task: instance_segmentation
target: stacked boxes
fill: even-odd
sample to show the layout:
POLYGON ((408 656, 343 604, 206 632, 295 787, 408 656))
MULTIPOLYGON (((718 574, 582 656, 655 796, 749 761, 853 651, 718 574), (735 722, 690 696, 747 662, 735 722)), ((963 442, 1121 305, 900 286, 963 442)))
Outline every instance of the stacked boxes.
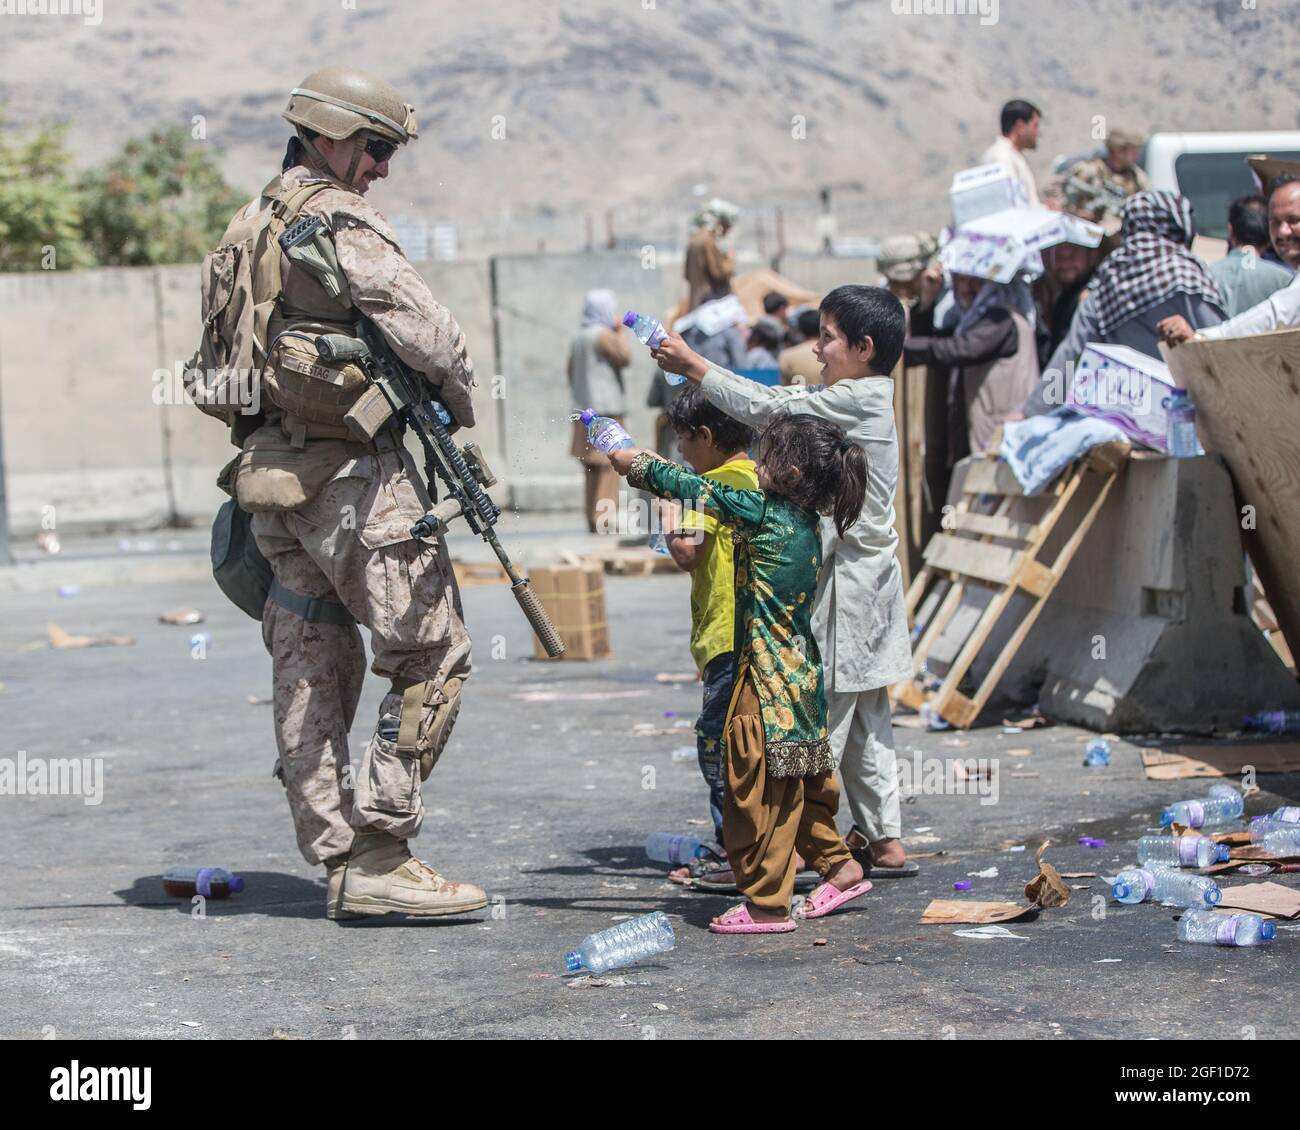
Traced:
MULTIPOLYGON (((529 577, 533 588, 567 647, 562 659, 590 660, 609 656, 610 650, 605 600, 604 570, 599 561, 574 565, 563 565, 530 569, 529 577)), ((535 659, 548 659, 540 642, 534 638, 535 659)))

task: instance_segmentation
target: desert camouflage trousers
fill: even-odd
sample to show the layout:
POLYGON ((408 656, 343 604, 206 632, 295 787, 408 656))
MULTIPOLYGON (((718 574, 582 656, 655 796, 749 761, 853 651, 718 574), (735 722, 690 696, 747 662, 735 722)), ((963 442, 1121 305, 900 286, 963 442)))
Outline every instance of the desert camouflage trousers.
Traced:
POLYGON ((258 546, 270 562, 276 582, 293 595, 341 603, 355 624, 309 619, 277 603, 274 591, 263 616, 263 636, 273 663, 275 729, 279 756, 277 771, 285 787, 300 850, 310 864, 349 852, 355 830, 381 830, 403 839, 417 835, 424 813, 419 787, 445 743, 458 710, 460 689, 471 669, 470 644, 450 559, 443 540, 411 540, 408 528, 426 512, 428 499, 405 450, 391 450, 347 461, 312 501, 295 511, 255 513, 252 526, 258 546), (374 673, 394 683, 380 705, 378 723, 358 767, 351 766, 347 744, 365 676, 365 652, 358 625, 370 629, 374 673))

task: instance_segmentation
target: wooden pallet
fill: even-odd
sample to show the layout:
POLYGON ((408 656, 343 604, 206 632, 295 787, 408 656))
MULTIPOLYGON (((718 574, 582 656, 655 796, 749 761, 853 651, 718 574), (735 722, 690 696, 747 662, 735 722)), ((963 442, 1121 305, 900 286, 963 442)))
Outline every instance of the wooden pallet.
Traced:
POLYGON ((909 622, 915 622, 921 609, 922 634, 913 651, 913 678, 890 688, 893 701, 919 710, 927 704, 947 721, 963 729, 971 726, 995 689, 1091 527, 1129 453, 1128 445, 1114 442, 1092 449, 1038 496, 1026 497, 1006 464, 992 457, 970 463, 957 504, 945 513, 944 530, 933 537, 924 551, 924 565, 909 587, 906 600, 909 622), (978 655, 1019 593, 1027 594, 1031 603, 979 685, 969 695, 960 689, 978 655), (921 669, 941 640, 956 653, 937 687, 922 680, 921 669), (970 626, 971 607, 962 600, 978 586, 994 593, 970 626), (1041 557, 1057 527, 1068 533, 1050 562, 1041 557), (1074 525, 1060 525, 1068 510, 1074 525))

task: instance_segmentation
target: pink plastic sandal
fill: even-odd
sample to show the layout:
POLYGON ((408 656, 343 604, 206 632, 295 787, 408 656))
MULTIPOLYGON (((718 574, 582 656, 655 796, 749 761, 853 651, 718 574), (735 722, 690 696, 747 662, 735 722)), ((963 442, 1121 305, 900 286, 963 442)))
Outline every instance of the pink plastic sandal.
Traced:
POLYGON ((792 932, 798 925, 791 917, 781 921, 757 922, 751 917, 747 903, 742 903, 723 914, 718 922, 711 922, 708 928, 710 932, 721 934, 767 934, 792 932))
POLYGON ((872 882, 863 880, 842 892, 828 882, 820 885, 806 898, 799 916, 806 919, 813 919, 827 916, 843 905, 859 897, 872 889, 872 882))

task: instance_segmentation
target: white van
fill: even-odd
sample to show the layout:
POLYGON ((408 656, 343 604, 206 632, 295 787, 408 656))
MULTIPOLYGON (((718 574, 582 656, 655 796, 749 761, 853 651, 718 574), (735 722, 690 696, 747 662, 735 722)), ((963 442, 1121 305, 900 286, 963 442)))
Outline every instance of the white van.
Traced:
POLYGON ((1221 131, 1189 133, 1155 133, 1150 136, 1143 151, 1141 162, 1155 189, 1180 192, 1191 200, 1198 234, 1226 240, 1228 208, 1234 199, 1257 191, 1253 174, 1245 162, 1246 157, 1262 154, 1285 159, 1300 159, 1300 131, 1272 131, 1250 132, 1221 131))

